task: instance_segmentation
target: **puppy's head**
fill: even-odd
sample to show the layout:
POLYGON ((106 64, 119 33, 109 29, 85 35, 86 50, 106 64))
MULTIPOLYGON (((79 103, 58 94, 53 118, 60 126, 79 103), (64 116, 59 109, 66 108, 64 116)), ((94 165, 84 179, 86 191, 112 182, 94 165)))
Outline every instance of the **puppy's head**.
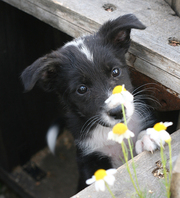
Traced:
MULTIPOLYGON (((129 14, 107 22, 99 30, 96 34, 75 39, 56 51, 55 51, 40 58, 31 65, 25 69, 21 76, 26 91, 30 90, 37 84, 46 91, 53 91, 57 92, 70 113, 77 115, 86 121, 88 120, 93 123, 99 123, 106 126, 112 126, 117 122, 122 121, 122 113, 120 104, 113 107, 105 103, 105 102, 110 95, 115 86, 125 84, 126 89, 131 92, 133 89, 126 65, 125 56, 130 44, 130 36, 131 28, 141 29, 145 29, 145 26, 133 15, 129 14)), ((126 109, 127 115, 130 110, 126 109)))

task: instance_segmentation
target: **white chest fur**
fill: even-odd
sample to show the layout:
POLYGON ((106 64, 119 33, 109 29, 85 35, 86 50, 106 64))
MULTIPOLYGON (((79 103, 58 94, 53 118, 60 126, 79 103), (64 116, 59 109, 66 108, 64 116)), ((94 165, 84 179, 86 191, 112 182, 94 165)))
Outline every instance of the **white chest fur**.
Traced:
MULTIPOLYGON (((112 160, 112 164, 114 168, 117 168, 123 164, 122 160, 123 156, 122 150, 121 148, 121 144, 118 143, 114 141, 110 140, 107 139, 108 135, 109 132, 112 131, 112 128, 104 127, 98 124, 96 128, 92 131, 91 130, 92 136, 90 137, 86 140, 78 143, 79 145, 82 149, 84 153, 84 155, 87 155, 94 152, 99 152, 111 158, 112 160)), ((137 114, 134 114, 131 119, 128 123, 128 128, 134 132, 135 136, 133 139, 134 144, 135 142, 138 134, 141 130, 142 125, 142 121, 137 114)))
POLYGON ((112 130, 112 128, 102 127, 104 126, 98 125, 97 126, 92 132, 92 136, 85 141, 79 143, 79 146, 84 149, 81 149, 84 151, 84 155, 87 155, 93 152, 99 152, 103 154, 104 154, 112 159, 112 163, 114 168, 118 168, 119 166, 123 164, 121 159, 122 155, 121 145, 120 144, 110 140, 107 140, 108 134, 108 132, 112 130))

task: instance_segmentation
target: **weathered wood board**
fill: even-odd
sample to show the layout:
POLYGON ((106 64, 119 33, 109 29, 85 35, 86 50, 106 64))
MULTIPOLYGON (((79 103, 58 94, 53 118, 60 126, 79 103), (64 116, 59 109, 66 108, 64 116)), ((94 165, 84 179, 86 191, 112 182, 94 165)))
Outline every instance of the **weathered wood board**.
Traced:
POLYGON ((0 167, 0 172, 2 180, 5 182, 13 189, 23 198, 68 198, 74 195, 76 192, 78 180, 78 169, 76 161, 76 156, 75 147, 72 136, 69 132, 65 131, 62 135, 60 135, 57 141, 56 148, 56 155, 52 154, 47 147, 41 150, 34 155, 32 157, 27 164, 23 166, 19 166, 15 167, 13 171, 9 173, 5 171, 0 167), (38 169, 34 168, 33 170, 29 168, 29 172, 25 171, 24 167, 26 167, 30 163, 32 163, 33 167, 38 167, 38 169), (38 177, 41 176, 41 172, 37 171, 40 170, 47 174, 39 180, 38 177))
POLYGON ((172 8, 177 14, 178 15, 180 16, 180 0, 165 0, 172 8))
POLYGON ((147 27, 145 31, 132 30, 132 44, 129 53, 135 57, 134 63, 132 65, 137 70, 150 77, 165 86, 169 91, 174 92, 179 96, 180 92, 180 46, 173 46, 169 45, 168 40, 169 37, 174 37, 180 40, 180 19, 164 0, 158 0, 154 1, 150 0, 142 1, 144 0, 120 0, 122 1, 112 0, 110 3, 114 5, 116 9, 112 12, 106 11, 102 6, 107 3, 107 1, 101 0, 75 0, 71 1, 63 0, 15 0, 2 0, 32 15, 58 29, 74 37, 89 33, 92 33, 98 29, 101 24, 109 19, 113 19, 123 14, 132 13, 136 15, 147 27))
MULTIPOLYGON (((152 197, 165 198, 165 189, 162 178, 154 177, 152 171, 157 168, 155 164, 157 161, 161 160, 160 153, 157 149, 152 155, 150 152, 144 152, 135 157, 134 159, 136 167, 137 175, 138 180, 140 188, 145 191, 148 195, 144 197, 152 197)), ((126 165, 124 165, 119 168, 118 167, 118 171, 115 176, 116 177, 116 181, 111 189, 113 192, 116 198, 125 198, 134 197, 135 190, 130 180, 128 173, 126 169, 126 165)), ((109 198, 110 196, 109 192, 107 190, 104 192, 97 192, 96 193, 94 184, 91 185, 76 195, 71 198, 82 198, 86 197, 101 198, 109 198)), ((175 162, 180 152, 180 130, 179 130, 172 135, 172 158, 173 162, 175 162)), ((165 148, 164 152, 167 158, 167 164, 169 164, 169 152, 168 145, 166 145, 165 148)), ((130 159, 129 164, 131 164, 132 160, 131 161, 130 159)))
MULTIPOLYGON (((128 55, 129 58, 133 57, 133 61, 130 62, 130 65, 153 79, 157 81, 178 94, 180 94, 180 46, 170 46, 168 43, 168 37, 175 37, 180 40, 180 20, 166 3, 162 0, 158 0, 154 1, 150 0, 120 0, 122 1, 115 0, 111 0, 111 3, 117 8, 112 12, 108 12, 104 10, 103 5, 108 2, 101 0, 91 0, 93 1, 83 0, 80 1, 76 0, 71 1, 63 0, 2 0, 5 2, 35 17, 60 30, 74 37, 95 32, 103 22, 109 19, 112 19, 124 14, 133 13, 148 27, 143 31, 132 30, 132 44, 128 55)), ((159 153, 157 152, 153 155, 148 153, 144 153, 136 157, 139 164, 138 174, 142 176, 140 180, 140 184, 147 187, 147 189, 159 193, 156 189, 161 189, 161 183, 158 183, 157 188, 151 187, 150 183, 147 179, 151 178, 150 182, 154 184, 159 180, 156 178, 152 178, 151 172, 155 167, 155 163, 159 158, 159 153), (147 171, 147 164, 151 166, 147 171)), ((129 197, 127 191, 127 182, 128 184, 128 190, 132 188, 128 179, 124 166, 119 168, 117 178, 116 180, 124 182, 124 188, 126 188, 121 195, 121 197, 129 197)), ((174 135, 175 139, 173 143, 174 155, 179 152, 179 131, 174 135)), ((118 197, 120 187, 123 183, 120 183, 112 189, 118 197)), ((89 192, 88 189, 91 189, 92 193, 94 190, 93 186, 82 192, 83 193, 89 192)), ((26 183, 31 190, 27 191, 33 194, 32 187, 26 183)), ((41 187, 34 184, 34 189, 41 187)), ((47 183, 45 188, 42 187, 42 190, 46 189, 47 183)), ((77 195, 83 197, 81 193, 77 195)), ((97 197, 102 196, 98 193, 97 197)), ((54 180, 52 183, 57 184, 54 180)), ((44 30, 42 28, 42 35, 44 30)), ((109 197, 108 191, 107 196, 109 197)))

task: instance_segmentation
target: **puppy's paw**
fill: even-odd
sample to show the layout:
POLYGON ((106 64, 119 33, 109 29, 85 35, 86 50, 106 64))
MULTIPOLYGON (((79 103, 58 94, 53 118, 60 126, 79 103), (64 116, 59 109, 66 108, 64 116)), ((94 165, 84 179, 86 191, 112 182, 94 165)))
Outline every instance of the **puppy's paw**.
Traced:
POLYGON ((139 154, 144 151, 151 151, 149 152, 153 153, 153 151, 157 149, 158 146, 154 140, 149 137, 151 136, 144 134, 146 135, 143 135, 141 139, 137 140, 136 144, 135 145, 135 150, 137 154, 139 154))

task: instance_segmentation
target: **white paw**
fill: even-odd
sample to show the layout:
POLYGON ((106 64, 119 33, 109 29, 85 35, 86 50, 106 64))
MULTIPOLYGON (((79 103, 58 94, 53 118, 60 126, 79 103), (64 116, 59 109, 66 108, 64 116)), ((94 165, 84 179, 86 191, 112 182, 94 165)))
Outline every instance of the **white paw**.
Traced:
POLYGON ((144 151, 149 151, 153 153, 153 151, 157 149, 158 146, 153 139, 151 139, 149 135, 144 135, 139 141, 138 139, 135 145, 135 150, 137 154, 139 154, 144 151))
POLYGON ((167 127, 172 125, 174 123, 170 122, 158 122, 160 123, 156 123, 153 128, 148 128, 148 129, 143 131, 139 133, 135 147, 135 150, 137 154, 138 154, 146 150, 146 151, 150 151, 153 153, 154 150, 158 147, 164 146, 165 142, 169 142, 171 141, 171 137, 167 131, 166 132, 167 127))

